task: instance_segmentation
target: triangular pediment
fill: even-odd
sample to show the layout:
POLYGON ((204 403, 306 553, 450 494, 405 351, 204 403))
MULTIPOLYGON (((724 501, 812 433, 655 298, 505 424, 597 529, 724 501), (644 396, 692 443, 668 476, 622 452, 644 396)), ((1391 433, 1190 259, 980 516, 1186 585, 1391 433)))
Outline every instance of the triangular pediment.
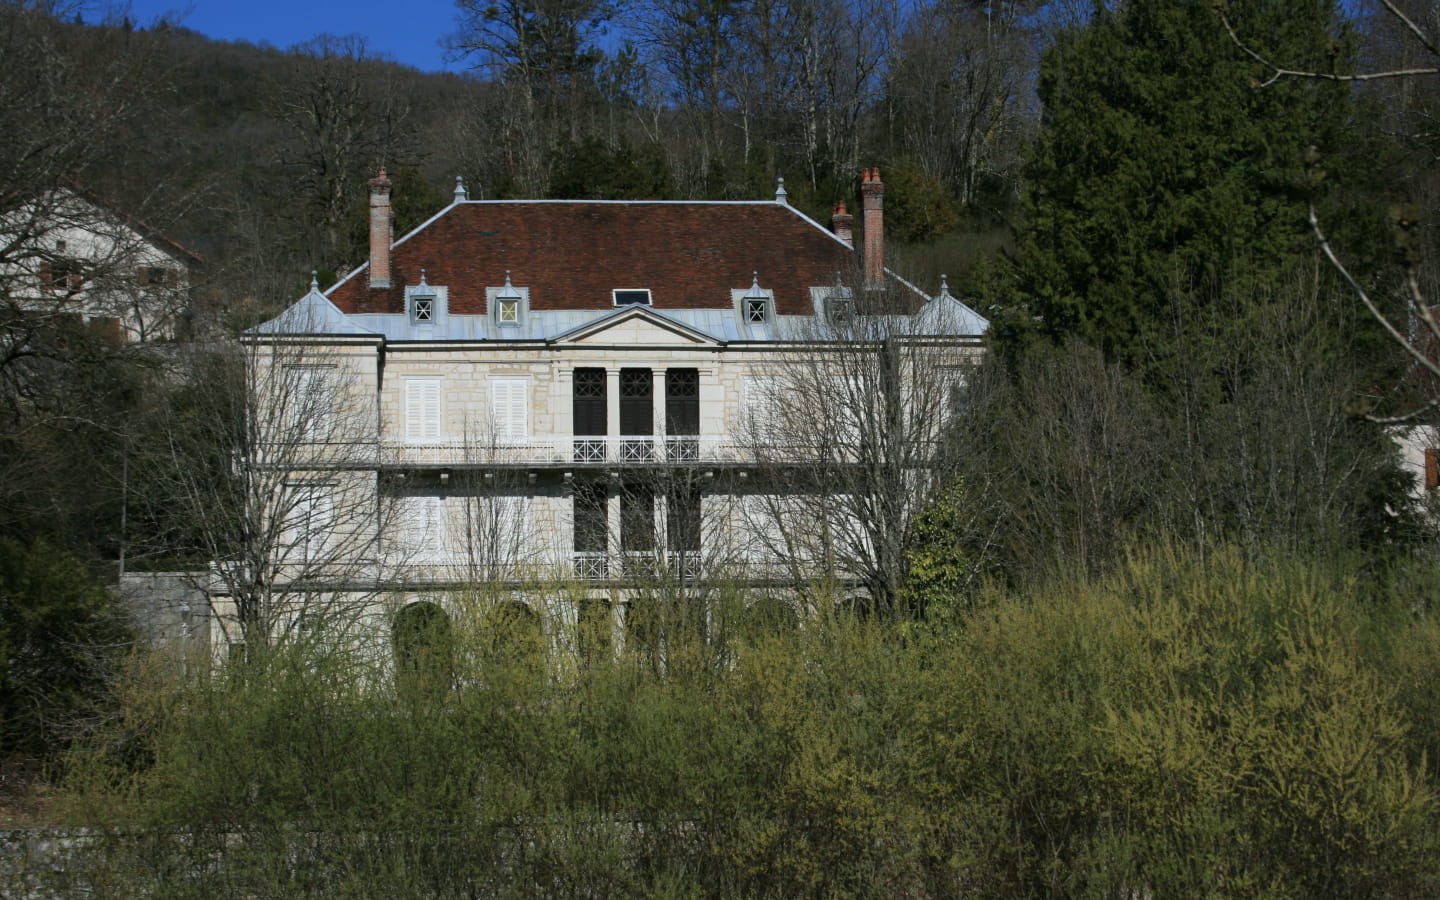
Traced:
POLYGON ((712 337, 689 326, 669 318, 646 307, 633 307, 619 310, 558 336, 554 342, 578 345, 592 344, 638 346, 713 345, 717 343, 712 337))

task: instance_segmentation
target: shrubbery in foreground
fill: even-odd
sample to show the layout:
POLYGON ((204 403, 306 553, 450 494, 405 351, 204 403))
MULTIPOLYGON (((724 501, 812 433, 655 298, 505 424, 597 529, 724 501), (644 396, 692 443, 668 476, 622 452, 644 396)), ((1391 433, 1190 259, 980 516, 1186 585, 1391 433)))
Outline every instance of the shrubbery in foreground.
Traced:
POLYGON ((1135 555, 1111 577, 1026 596, 990 596, 959 624, 941 631, 836 618, 730 644, 730 658, 718 660, 713 643, 669 647, 665 674, 627 655, 589 667, 496 665, 458 639, 453 690, 397 696, 389 676, 338 657, 279 653, 242 672, 176 689, 132 691, 126 726, 73 760, 73 815, 102 826, 82 876, 102 896, 348 896, 1423 897, 1440 891, 1432 714, 1440 708, 1440 636, 1432 613, 1365 603, 1344 575, 1298 560, 1260 569, 1225 551, 1200 562, 1158 550, 1135 555))

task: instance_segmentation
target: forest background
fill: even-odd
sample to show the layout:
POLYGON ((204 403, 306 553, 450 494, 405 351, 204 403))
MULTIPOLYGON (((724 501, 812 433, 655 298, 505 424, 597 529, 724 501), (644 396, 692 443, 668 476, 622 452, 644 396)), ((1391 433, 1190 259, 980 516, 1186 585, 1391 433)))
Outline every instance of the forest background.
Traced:
POLYGON ((201 253, 188 336, 211 342, 275 313, 317 277, 326 285, 365 259, 365 180, 382 164, 394 175, 398 234, 445 206, 460 175, 473 198, 766 199, 783 176, 790 202, 823 223, 835 201, 854 199, 860 166, 882 168, 889 260, 915 283, 950 287, 993 321, 990 361, 975 376, 952 436, 955 486, 910 525, 902 611, 884 621, 843 616, 797 632, 696 635, 693 666, 616 659, 583 678, 494 669, 492 648, 456 649, 485 688, 442 699, 372 694, 344 660, 279 652, 262 674, 181 684, 133 655, 104 587, 123 552, 132 568, 204 565, 203 545, 166 475, 176 455, 223 477, 229 447, 185 442, 183 425, 226 409, 226 376, 166 348, 119 347, 87 334, 41 334, 13 303, 6 309, 0 444, 3 750, 19 772, 44 764, 75 821, 197 829, 182 843, 116 841, 88 876, 184 893, 218 846, 241 847, 235 892, 280 880, 304 894, 296 852, 361 893, 424 864, 431 894, 494 876, 510 891, 810 896, 875 893, 1070 896, 1103 891, 1293 896, 1433 895, 1437 872, 1433 530, 1380 420, 1427 413, 1430 391, 1317 250, 1311 208, 1381 310, 1406 320, 1410 284, 1433 285, 1435 75, 1345 82, 1349 73, 1433 65, 1434 13, 1416 3, 1409 30, 1386 7, 1294 0, 1225 5, 1174 0, 1097 3, 872 3, 867 0, 462 3, 450 43, 473 73, 431 76, 370 56, 363 38, 323 36, 287 51, 211 41, 168 23, 83 22, 57 4, 0 4, 0 206, 11 207, 47 187, 74 183, 201 253), (1229 10, 1238 40, 1329 79, 1280 79, 1230 38, 1216 10, 1229 10), (306 830, 314 822, 391 823, 346 832, 306 830))

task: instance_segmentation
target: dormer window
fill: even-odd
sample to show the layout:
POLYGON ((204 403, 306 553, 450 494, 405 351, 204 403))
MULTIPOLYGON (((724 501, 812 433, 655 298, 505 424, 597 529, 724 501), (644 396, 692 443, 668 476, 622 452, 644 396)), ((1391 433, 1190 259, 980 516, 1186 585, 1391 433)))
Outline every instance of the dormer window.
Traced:
POLYGON ((513 328, 520 326, 525 315, 525 308, 527 300, 527 289, 516 288, 511 282, 511 274, 507 269, 504 286, 499 289, 486 289, 494 322, 497 326, 513 328))
POLYGON ((772 313, 772 297, 770 292, 760 287, 758 279, 758 272, 752 274, 752 285, 743 295, 738 296, 738 307, 742 322, 748 325, 762 325, 770 321, 772 313))
POLYGON ((630 305, 652 305, 650 289, 615 289, 613 293, 614 306, 618 307, 630 305))
POLYGON ((854 299, 847 295, 833 294, 826 301, 826 310, 829 321, 833 324, 840 325, 848 325, 853 321, 854 313, 854 299))
POLYGON ((437 310, 436 302, 437 294, 434 288, 428 285, 423 268, 419 285, 409 291, 409 297, 410 319, 412 324, 423 325, 433 324, 436 318, 437 310))

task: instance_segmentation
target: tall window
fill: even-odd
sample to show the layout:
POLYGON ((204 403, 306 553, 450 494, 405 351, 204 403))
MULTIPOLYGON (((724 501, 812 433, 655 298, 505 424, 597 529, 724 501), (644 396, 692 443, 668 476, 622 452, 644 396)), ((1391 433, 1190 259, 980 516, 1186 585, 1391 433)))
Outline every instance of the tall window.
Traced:
POLYGON ((573 496, 574 504, 574 550, 578 553, 604 553, 607 548, 607 495, 605 483, 600 482, 588 482, 575 485, 573 496))
POLYGON ((667 369, 665 373, 666 391, 666 434, 677 435, 699 435, 699 385, 698 370, 691 368, 667 369))
MULTIPOLYGON (((620 387, 620 432, 622 436, 650 436, 654 435, 653 390, 653 373, 651 369, 628 368, 621 370, 620 387)), ((637 461, 648 460, 651 456, 651 440, 621 440, 621 461, 637 461)))
POLYGON ((603 580, 608 576, 607 545, 607 493, 605 484, 600 482, 576 483, 573 494, 574 510, 573 545, 577 577, 583 580, 603 580))
POLYGON ((605 460, 605 444, 602 438, 607 433, 607 384, 606 371, 602 368, 576 368, 574 372, 573 395, 573 428, 577 438, 574 445, 574 460, 581 462, 596 462, 605 460))
POLYGON ((621 547, 625 553, 641 553, 655 550, 656 541, 655 524, 655 496, 653 488, 647 485, 626 485, 621 494, 621 547))
POLYGON ((698 370, 691 368, 666 369, 665 375, 666 405, 665 412, 666 420, 667 448, 672 459, 694 459, 698 457, 699 413, 699 383, 698 370))
POLYGON ((674 486, 668 493, 666 499, 667 549, 672 553, 697 553, 701 548, 701 492, 697 485, 674 486))
POLYGON ((441 378, 412 378, 406 380, 404 389, 405 435, 407 440, 414 441, 437 440, 441 435, 441 378))
POLYGON ((528 381, 521 378, 497 378, 491 380, 491 420, 496 440, 505 443, 521 443, 528 439, 528 381))

